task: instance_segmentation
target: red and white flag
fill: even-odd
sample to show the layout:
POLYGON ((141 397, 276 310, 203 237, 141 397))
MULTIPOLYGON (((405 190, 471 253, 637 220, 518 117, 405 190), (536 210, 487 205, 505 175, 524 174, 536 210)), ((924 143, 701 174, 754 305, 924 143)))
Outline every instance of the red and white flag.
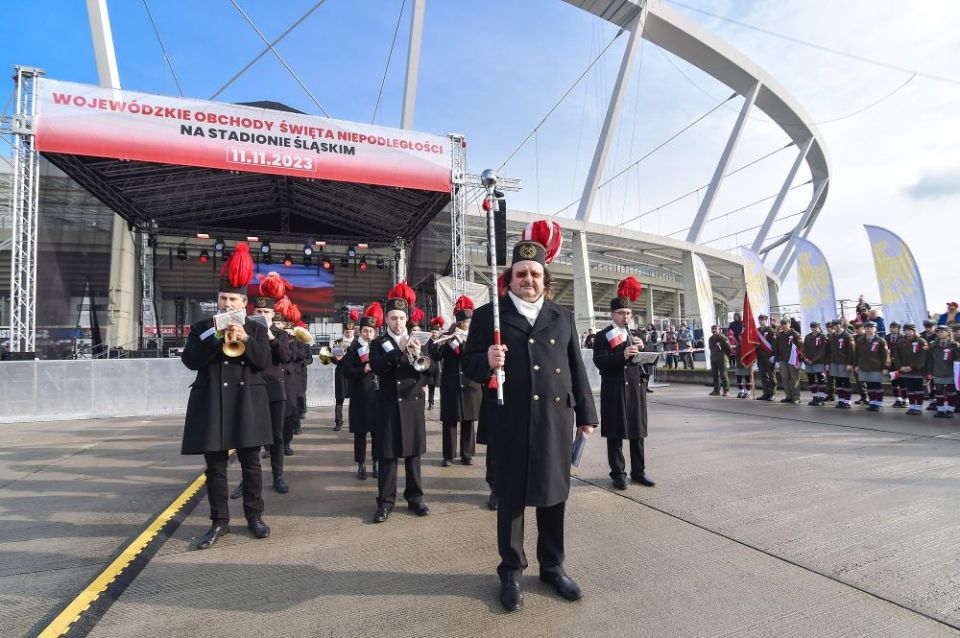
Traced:
POLYGON ((460 353, 460 343, 458 338, 454 337, 450 342, 449 345, 454 354, 459 355, 460 353))
POLYGON ((744 293, 743 312, 744 323, 740 346, 740 360, 743 367, 748 369, 754 364, 757 359, 757 348, 762 346, 762 342, 763 338, 758 329, 756 318, 753 313, 748 294, 744 293))
POLYGON ((624 338, 622 333, 619 328, 614 327, 613 329, 607 332, 606 337, 609 347, 612 349, 616 348, 624 342, 624 338))
POLYGON ((369 349, 370 351, 369 344, 362 346, 358 349, 359 360, 360 358, 361 363, 367 363, 369 356, 369 349))
POLYGON ((792 343, 788 363, 792 366, 796 368, 800 368, 800 355, 795 343, 792 343))
POLYGON ((894 381, 899 378, 901 374, 899 370, 893 370, 889 372, 889 374, 891 381, 894 381))

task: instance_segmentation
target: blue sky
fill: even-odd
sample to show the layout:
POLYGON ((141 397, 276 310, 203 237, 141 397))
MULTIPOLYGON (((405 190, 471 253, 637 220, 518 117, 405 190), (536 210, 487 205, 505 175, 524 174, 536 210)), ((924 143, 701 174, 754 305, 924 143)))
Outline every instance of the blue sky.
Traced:
MULTIPOLYGON (((955 116, 960 85, 915 78, 907 88, 864 113, 822 126, 835 171, 828 203, 810 239, 821 247, 832 267, 839 297, 878 296, 863 223, 887 226, 910 242, 922 269, 930 308, 939 309, 947 298, 958 297, 950 236, 929 231, 960 203, 960 162, 955 157, 960 135, 955 116)), ((559 0, 428 0, 415 128, 436 133, 458 132, 467 135, 471 171, 501 164, 616 33, 616 29, 559 0)), ((916 3, 689 0, 691 6, 855 53, 934 73, 957 76, 952 62, 960 57, 960 37, 952 27, 960 16, 960 5, 949 1, 916 3)), ((328 0, 277 47, 333 118, 370 122, 402 0, 328 0)), ((579 196, 626 37, 621 37, 502 172, 524 179, 524 191, 510 198, 511 207, 554 214, 579 196)), ((690 11, 689 15, 724 38, 778 78, 817 121, 838 118, 870 104, 900 85, 908 76, 780 40, 690 11)), ((730 89, 646 42, 627 95, 606 174, 613 175, 722 101, 730 89)), ((264 47, 228 0, 148 0, 185 95, 206 99, 264 47)), ((618 225, 707 183, 741 102, 737 97, 602 190, 591 220, 618 225)), ((77 0, 35 0, 17 5, 17 29, 7 29, 0 48, 0 65, 20 63, 43 67, 51 78, 96 83, 97 79, 84 1, 77 0)), ((752 238, 736 232, 760 222, 770 203, 729 212, 776 192, 794 156, 786 149, 726 180, 703 239, 727 250, 752 238)), ((123 87, 175 95, 177 88, 164 61, 142 0, 112 0, 109 5, 123 87)), ((269 53, 217 99, 229 102, 273 99, 316 115, 320 111, 269 53)), ((398 126, 412 0, 407 0, 376 123, 398 126)), ((264 34, 273 39, 314 4, 314 0, 238 0, 264 34)), ((696 192, 671 205, 627 223, 632 228, 682 237, 698 205, 696 192)), ((731 166, 737 167, 785 146, 787 137, 755 112, 731 166)), ((810 186, 793 190, 780 214, 785 216, 805 207, 810 186)), ((784 284, 781 301, 797 300, 793 273, 784 284)), ((773 235, 790 230, 791 219, 774 226, 773 235)), ((575 206, 559 215, 573 216, 575 206)))

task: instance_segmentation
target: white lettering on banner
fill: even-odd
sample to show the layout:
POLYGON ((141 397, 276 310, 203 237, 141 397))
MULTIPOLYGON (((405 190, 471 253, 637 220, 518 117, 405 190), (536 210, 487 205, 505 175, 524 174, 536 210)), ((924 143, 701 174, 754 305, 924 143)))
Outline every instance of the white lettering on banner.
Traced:
POLYGON ((39 85, 36 136, 38 149, 44 152, 101 157, 305 177, 442 192, 450 192, 449 138, 436 135, 252 107, 110 89, 45 78, 39 85))

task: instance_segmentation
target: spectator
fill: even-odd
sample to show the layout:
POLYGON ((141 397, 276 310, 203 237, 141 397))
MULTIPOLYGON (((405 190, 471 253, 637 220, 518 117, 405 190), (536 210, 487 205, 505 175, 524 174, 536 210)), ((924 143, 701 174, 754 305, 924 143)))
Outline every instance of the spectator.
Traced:
POLYGON ((595 337, 593 328, 590 328, 587 335, 584 340, 584 349, 592 349, 594 345, 595 337))
POLYGON ((690 351, 693 347, 694 335, 685 322, 681 322, 679 330, 677 334, 678 347, 680 351, 680 357, 683 363, 684 369, 693 369, 693 355, 690 351))
POLYGON ((678 366, 678 340, 672 323, 668 328, 662 339, 663 347, 665 353, 666 367, 669 369, 676 369, 678 366))
POLYGON ((884 318, 880 316, 876 309, 872 309, 868 311, 868 316, 869 320, 876 323, 877 333, 882 339, 885 336, 886 332, 886 327, 884 318))
POLYGON ((960 320, 960 313, 958 313, 958 304, 955 300, 947 303, 947 313, 941 314, 938 320, 938 325, 946 325, 951 326, 960 320))
POLYGON ((871 308, 870 304, 866 302, 864 296, 860 294, 856 307, 855 311, 857 315, 861 322, 866 320, 867 314, 871 308))
POLYGON ((660 343, 657 331, 654 324, 649 324, 647 328, 647 338, 645 341, 646 346, 644 351, 651 352, 658 352, 662 351, 662 346, 660 343))
POLYGON ((791 317, 787 317, 789 320, 791 329, 799 334, 801 333, 801 326, 799 321, 795 318, 791 317))
POLYGON ((731 331, 739 342, 743 329, 742 317, 740 313, 734 313, 734 318, 732 322, 728 325, 728 332, 731 331))

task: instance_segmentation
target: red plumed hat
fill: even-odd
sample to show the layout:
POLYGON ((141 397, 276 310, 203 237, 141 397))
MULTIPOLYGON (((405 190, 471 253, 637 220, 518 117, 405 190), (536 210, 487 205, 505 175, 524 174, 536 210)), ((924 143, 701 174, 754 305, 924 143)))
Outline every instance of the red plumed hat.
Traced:
POLYGON ((258 273, 257 278, 260 283, 259 287, 261 296, 279 299, 285 295, 286 291, 294 289, 294 285, 274 271, 270 271, 266 276, 258 273))
POLYGON ((474 306, 473 302, 467 295, 461 295, 456 301, 453 308, 454 314, 457 321, 463 321, 472 317, 474 306))
POLYGON ((369 327, 378 328, 382 327, 384 315, 383 310, 379 302, 374 302, 364 309, 364 315, 360 322, 360 327, 369 327))
POLYGON ((409 315, 416 301, 416 293, 404 280, 397 284, 388 292, 386 306, 383 312, 388 313, 393 310, 399 310, 409 315))
POLYGON ((301 315, 297 306, 292 303, 288 297, 284 296, 274 304, 274 308, 275 312, 283 316, 288 322, 295 323, 301 319, 301 315))
POLYGON ((418 307, 414 307, 410 314, 410 320, 412 325, 421 325, 425 317, 425 313, 422 309, 418 307))
POLYGON ((550 264, 559 253, 562 245, 562 238, 561 227, 557 222, 540 220, 527 224, 522 232, 521 237, 522 240, 535 242, 543 246, 545 250, 544 259, 544 265, 550 264))
POLYGON ((354 308, 349 311, 349 319, 353 322, 355 322, 359 320, 360 315, 359 311, 355 308, 354 308))
POLYGON ((441 316, 436 316, 432 318, 430 323, 431 327, 436 327, 442 330, 445 325, 445 319, 441 316))
POLYGON ((247 287, 252 279, 254 270, 254 263, 247 242, 237 242, 233 253, 221 268, 220 279, 220 292, 248 295, 247 287))
POLYGON ((611 311, 622 309, 631 309, 630 304, 636 300, 642 292, 643 288, 639 281, 632 276, 629 276, 619 282, 617 289, 617 296, 611 300, 611 311))

